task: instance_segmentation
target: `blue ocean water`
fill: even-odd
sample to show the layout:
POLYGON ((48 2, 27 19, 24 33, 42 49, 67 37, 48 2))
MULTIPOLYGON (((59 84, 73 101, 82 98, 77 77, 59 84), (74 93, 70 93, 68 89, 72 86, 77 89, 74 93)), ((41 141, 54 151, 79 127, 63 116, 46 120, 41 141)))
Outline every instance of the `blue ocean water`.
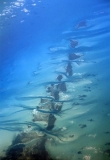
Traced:
POLYGON ((110 99, 110 73, 110 43, 110 4, 109 0, 85 0, 81 1, 71 0, 50 1, 46 0, 16 0, 10 1, 1 0, 0 5, 0 138, 0 157, 6 156, 7 149, 11 145, 14 138, 19 134, 26 133, 30 133, 34 131, 44 134, 45 133, 47 137, 45 147, 49 154, 53 159, 70 160, 75 159, 94 160, 98 159, 102 160, 106 160, 110 159, 110 99), (52 100, 56 103, 63 103, 62 111, 56 113, 53 111, 45 109, 46 105, 42 111, 46 115, 52 113, 56 119, 54 126, 51 130, 47 131, 46 128, 47 122, 42 122, 40 121, 32 122, 33 116, 39 112, 36 108, 36 106, 40 106, 40 100, 44 98, 52 100), (46 92, 48 86, 53 84, 56 86, 63 82, 66 84, 66 91, 59 90, 58 94, 59 98, 57 101, 51 93, 46 92), (72 75, 68 76, 67 67, 71 63, 72 75), (69 59, 69 55, 80 55, 79 58, 69 59), (64 78, 60 81, 56 78, 60 75, 64 78), (31 129, 27 127, 31 125, 31 129))

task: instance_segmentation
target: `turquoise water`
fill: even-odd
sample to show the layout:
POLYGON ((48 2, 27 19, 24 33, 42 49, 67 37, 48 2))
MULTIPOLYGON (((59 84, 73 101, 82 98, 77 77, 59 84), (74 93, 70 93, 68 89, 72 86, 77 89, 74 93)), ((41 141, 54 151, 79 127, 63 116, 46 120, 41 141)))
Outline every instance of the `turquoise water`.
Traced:
MULTIPOLYGON (((10 1, 1 0, 0 5, 0 157, 6 157, 7 150, 17 136, 23 133, 31 134, 35 131, 40 136, 45 134, 47 137, 45 144, 45 148, 52 159, 71 160, 76 160, 80 159, 89 160, 110 160, 110 104, 110 53, 110 4, 109 0, 85 0, 81 1, 71 0, 50 1, 38 0, 24 0, 10 1), (44 103, 43 107, 38 110, 37 106, 41 107, 43 105, 40 102, 42 98, 52 101, 55 104, 62 104, 62 107, 60 111, 53 110, 47 107, 44 103), (37 116, 48 116, 51 112, 55 119, 56 118, 53 128, 49 130, 46 128, 48 124, 46 120, 41 121, 36 119, 37 116), (54 90, 58 84, 62 84, 63 81, 66 86, 66 90, 58 89, 58 100, 53 94, 53 90, 47 92, 48 88, 54 83, 54 90), (76 58, 69 58, 69 55, 80 56, 76 58), (67 71, 67 65, 72 64, 69 71, 67 71), (61 81, 56 78, 60 75, 62 75, 61 81), (73 74, 68 75, 71 69, 73 74)), ((33 139, 29 140, 29 144, 25 143, 27 147, 33 139)))

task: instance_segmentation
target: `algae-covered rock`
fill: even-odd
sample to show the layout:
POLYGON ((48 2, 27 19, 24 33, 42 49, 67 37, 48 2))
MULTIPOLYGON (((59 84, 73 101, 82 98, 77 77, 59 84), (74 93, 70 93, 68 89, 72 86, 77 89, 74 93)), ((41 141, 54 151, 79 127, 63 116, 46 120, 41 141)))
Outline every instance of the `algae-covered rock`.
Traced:
POLYGON ((52 114, 50 114, 48 119, 48 123, 47 130, 52 130, 54 128, 54 124, 56 120, 55 116, 52 114))
POLYGON ((47 139, 47 136, 43 134, 42 137, 40 134, 40 136, 35 132, 31 132, 27 133, 22 133, 18 134, 14 140, 13 140, 12 144, 8 149, 6 153, 6 157, 1 158, 1 160, 52 160, 49 155, 45 148, 45 143, 47 139))

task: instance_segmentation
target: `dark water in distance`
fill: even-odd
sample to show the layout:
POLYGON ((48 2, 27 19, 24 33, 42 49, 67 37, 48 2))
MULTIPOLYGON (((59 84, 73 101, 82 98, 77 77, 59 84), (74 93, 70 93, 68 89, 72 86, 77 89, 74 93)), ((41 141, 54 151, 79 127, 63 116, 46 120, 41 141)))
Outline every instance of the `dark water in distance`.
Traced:
MULTIPOLYGON (((34 131, 44 134, 45 133, 47 137, 45 147, 49 154, 53 159, 70 160, 75 159, 94 160, 98 159, 102 160, 106 160, 110 159, 110 99, 110 53, 110 4, 109 0, 78 0, 80 1, 72 0, 50 0, 25 0, 9 1, 1 0, 0 3, 0 138, 0 157, 5 156, 7 148, 11 145, 13 139, 19 134, 25 132, 30 134, 34 131), (35 112, 36 106, 40 105, 40 99, 46 97, 48 100, 49 96, 56 103, 64 102, 61 112, 57 113, 52 113, 56 119, 53 129, 48 132, 45 128, 47 122, 36 121, 32 124, 33 114, 38 116, 39 111, 35 112), (60 88, 59 95, 59 99, 55 101, 55 96, 51 97, 50 93, 46 92, 47 87, 54 83, 55 87, 59 82, 56 78, 59 74, 63 76, 61 82, 65 82, 67 90, 63 92, 60 88), (69 61, 69 55, 73 53, 83 55, 77 59, 69 61), (71 63, 73 74, 69 77, 66 72, 69 62, 71 63), (78 43, 74 46, 71 45, 72 40, 78 43), (31 130, 27 126, 31 124, 31 130)), ((45 115, 49 114, 50 110, 46 109, 44 114, 45 115)))

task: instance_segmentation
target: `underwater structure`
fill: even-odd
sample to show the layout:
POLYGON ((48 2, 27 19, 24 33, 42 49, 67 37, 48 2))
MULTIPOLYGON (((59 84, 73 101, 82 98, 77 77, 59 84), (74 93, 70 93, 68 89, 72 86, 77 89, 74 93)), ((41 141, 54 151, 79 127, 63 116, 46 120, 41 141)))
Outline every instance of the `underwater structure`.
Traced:
POLYGON ((63 0, 50 2, 41 0, 41 1, 32 0, 32 1, 19 0, 7 2, 4 0, 1 2, 0 15, 1 29, 0 36, 2 40, 0 58, 0 143, 0 160, 59 160, 75 160, 79 159, 88 160, 94 160, 98 159, 103 160, 110 160, 110 129, 109 125, 110 119, 110 95, 109 91, 110 87, 110 54, 109 56, 110 48, 109 44, 110 36, 110 25, 108 21, 110 17, 109 5, 109 1, 103 2, 101 0, 93 1, 91 0, 88 2, 84 0, 82 5, 81 0, 77 2, 71 0, 67 2, 63 0))

